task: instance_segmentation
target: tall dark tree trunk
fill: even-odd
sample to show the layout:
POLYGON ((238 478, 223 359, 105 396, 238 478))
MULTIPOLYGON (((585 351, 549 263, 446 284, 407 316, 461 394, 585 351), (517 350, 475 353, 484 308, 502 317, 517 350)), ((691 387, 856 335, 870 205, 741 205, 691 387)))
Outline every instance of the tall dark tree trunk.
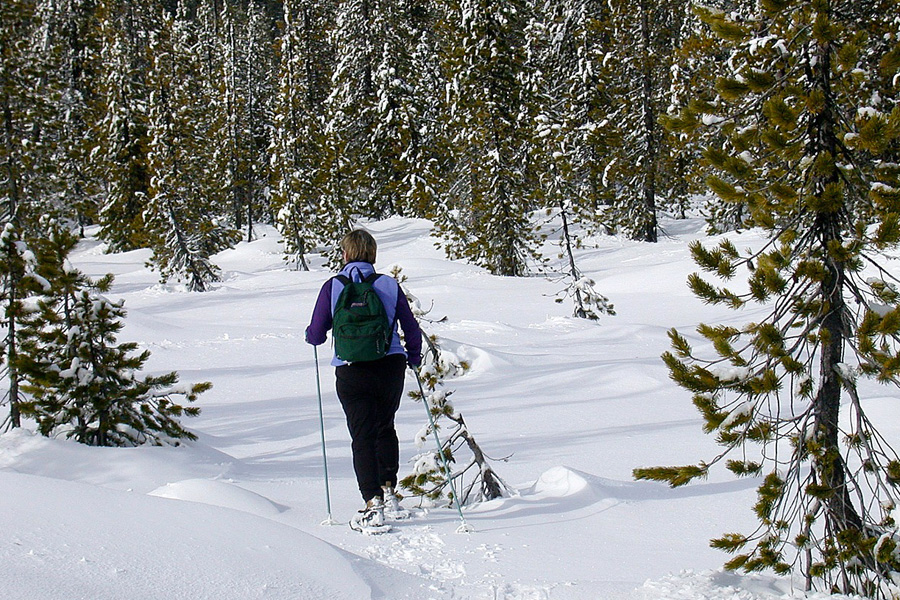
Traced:
POLYGON ((657 136, 659 125, 653 101, 654 87, 654 60, 651 45, 651 17, 652 5, 646 0, 640 1, 641 20, 641 36, 642 42, 641 59, 642 81, 642 102, 645 154, 643 158, 643 206, 642 225, 643 233, 641 237, 645 242, 658 242, 656 206, 656 183, 658 152, 657 136))
MULTIPOLYGON (((845 292, 848 285, 844 264, 834 256, 834 248, 842 245, 841 222, 843 210, 843 201, 840 207, 821 204, 814 225, 820 249, 824 257, 825 277, 822 283, 821 294, 823 316, 820 330, 821 348, 820 371, 821 383, 814 400, 814 426, 815 440, 821 449, 813 455, 813 466, 821 484, 828 489, 824 504, 826 526, 832 536, 838 536, 849 530, 865 534, 862 520, 850 497, 848 468, 843 458, 839 423, 842 393, 842 384, 838 368, 844 359, 844 350, 852 333, 846 323, 847 310, 845 292)), ((830 195, 841 182, 835 161, 838 144, 835 129, 837 115, 830 78, 832 49, 828 43, 821 42, 815 47, 816 58, 807 68, 810 79, 822 94, 825 101, 823 109, 810 120, 809 155, 815 157, 828 156, 831 168, 820 176, 812 192, 817 195, 830 195)), ((852 593, 852 589, 845 583, 845 593, 852 593)))
MULTIPOLYGON (((9 420, 10 427, 16 428, 21 426, 19 404, 19 377, 17 369, 17 337, 16 326, 19 282, 18 267, 12 259, 15 249, 10 248, 6 251, 11 263, 7 267, 7 281, 2 283, 6 286, 7 300, 5 317, 8 323, 6 347, 6 358, 9 382, 9 403, 10 407, 9 420)), ((9 97, 4 93, 2 106, 4 121, 4 144, 7 150, 7 158, 5 167, 8 190, 8 204, 6 208, 8 221, 16 224, 20 197, 18 166, 15 161, 13 119, 13 113, 9 97)))

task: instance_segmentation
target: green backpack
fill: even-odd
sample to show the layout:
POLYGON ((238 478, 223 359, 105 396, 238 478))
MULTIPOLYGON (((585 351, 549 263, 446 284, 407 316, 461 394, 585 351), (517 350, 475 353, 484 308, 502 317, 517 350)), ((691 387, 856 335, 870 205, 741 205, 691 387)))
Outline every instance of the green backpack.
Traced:
POLYGON ((360 282, 354 282, 342 274, 335 277, 345 285, 335 304, 333 319, 333 334, 335 353, 338 358, 348 363, 378 360, 386 355, 390 347, 393 335, 393 325, 388 320, 384 306, 373 285, 380 274, 373 273, 360 282))

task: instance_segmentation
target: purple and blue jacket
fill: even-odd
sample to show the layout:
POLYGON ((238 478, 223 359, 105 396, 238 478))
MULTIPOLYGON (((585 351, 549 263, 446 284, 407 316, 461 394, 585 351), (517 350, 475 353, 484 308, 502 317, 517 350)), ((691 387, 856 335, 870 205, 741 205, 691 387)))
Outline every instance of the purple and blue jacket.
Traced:
MULTIPOLYGON (((401 291, 398 282, 390 276, 381 276, 374 281, 373 286, 384 306, 389 322, 393 323, 394 328, 392 342, 387 354, 401 354, 407 357, 407 362, 414 367, 421 364, 422 333, 405 296, 401 291), (401 341, 397 324, 404 331, 405 349, 401 341)), ((324 284, 319 293, 310 323, 306 330, 306 342, 316 346, 325 343, 328 331, 332 328, 334 308, 344 284, 336 278, 331 278, 324 284)), ((374 266, 366 262, 350 262, 339 273, 354 281, 358 282, 375 272, 374 266)), ((340 366, 348 364, 335 356, 330 363, 334 366, 340 366)))

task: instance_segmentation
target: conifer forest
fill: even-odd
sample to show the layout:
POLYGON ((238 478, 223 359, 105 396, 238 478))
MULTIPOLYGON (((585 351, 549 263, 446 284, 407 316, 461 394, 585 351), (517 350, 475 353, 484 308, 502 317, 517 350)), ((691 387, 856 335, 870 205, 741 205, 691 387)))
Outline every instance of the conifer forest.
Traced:
POLYGON ((767 247, 749 254, 730 243, 691 246, 699 272, 687 284, 699 299, 738 310, 748 304, 767 306, 766 318, 738 327, 702 323, 697 331, 707 343, 699 352, 682 331, 670 331, 671 349, 663 357, 675 384, 688 390, 723 453, 689 466, 641 467, 634 476, 683 486, 720 462, 738 476, 759 476, 758 529, 712 541, 732 556, 729 568, 803 573, 814 588, 886 598, 900 571, 900 535, 892 515, 900 494, 900 459, 868 417, 857 384, 861 379, 900 385, 900 286, 887 260, 900 241, 900 0, 76 0, 4 0, 0 6, 0 249, 5 427, 30 418, 46 436, 63 427, 75 440, 94 445, 129 445, 191 437, 177 419, 198 412, 190 403, 211 384, 176 387, 177 374, 138 379, 147 352, 116 342, 125 308, 102 298, 111 281, 91 279, 69 267, 65 258, 89 226, 112 253, 147 247, 159 278, 198 293, 210 289, 222 276, 213 256, 253 236, 258 223, 278 228, 288 265, 305 270, 316 253, 336 264, 335 242, 359 220, 403 216, 427 219, 448 258, 467 261, 499 276, 527 276, 542 271, 543 219, 561 217, 578 317, 612 312, 579 271, 571 253, 588 234, 614 234, 653 244, 661 234, 657 217, 702 213, 712 234, 757 227, 769 234, 767 247))

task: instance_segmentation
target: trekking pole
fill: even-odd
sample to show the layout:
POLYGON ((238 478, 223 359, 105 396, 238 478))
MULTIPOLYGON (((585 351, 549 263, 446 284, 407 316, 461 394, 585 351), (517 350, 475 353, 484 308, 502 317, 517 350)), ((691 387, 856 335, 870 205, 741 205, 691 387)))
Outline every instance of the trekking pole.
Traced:
POLYGON ((430 426, 432 430, 437 447, 437 451, 442 463, 453 494, 453 500, 462 523, 455 533, 473 533, 474 529, 467 523, 462 511, 458 495, 456 491, 451 470, 444 454, 442 446, 428 400, 417 368, 411 367, 415 375, 426 411, 428 415, 430 426))
POLYGON ((332 517, 329 484, 327 460, 323 408, 318 359, 317 351, 317 347, 313 346, 314 351, 318 404, 320 421, 321 443, 324 469, 325 491, 327 514, 327 519, 320 524, 324 525, 332 525, 337 523, 332 517))

